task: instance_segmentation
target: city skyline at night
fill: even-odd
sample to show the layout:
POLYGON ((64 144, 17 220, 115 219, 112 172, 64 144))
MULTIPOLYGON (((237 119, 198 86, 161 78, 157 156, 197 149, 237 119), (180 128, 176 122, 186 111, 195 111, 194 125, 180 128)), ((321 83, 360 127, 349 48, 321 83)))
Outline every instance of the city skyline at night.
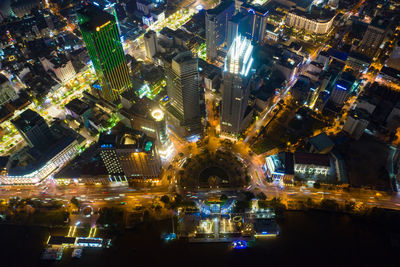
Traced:
POLYGON ((110 266, 260 266, 396 266, 400 234, 400 4, 395 0, 250 0, 246 1, 176 0, 4 0, 0 5, 0 231, 5 242, 1 245, 2 266, 110 266))

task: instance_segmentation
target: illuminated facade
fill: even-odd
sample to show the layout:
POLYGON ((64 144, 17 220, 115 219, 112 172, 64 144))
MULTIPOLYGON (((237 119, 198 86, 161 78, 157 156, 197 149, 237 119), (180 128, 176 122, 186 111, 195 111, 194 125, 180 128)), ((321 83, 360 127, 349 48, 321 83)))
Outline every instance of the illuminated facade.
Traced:
POLYGON ((287 14, 286 25, 289 27, 293 27, 297 29, 304 30, 311 33, 320 34, 327 34, 332 27, 335 16, 334 12, 326 12, 321 14, 317 13, 307 13, 300 10, 295 9, 287 14))
POLYGON ((50 71, 54 73, 57 79, 61 84, 65 83, 71 79, 76 75, 76 72, 73 66, 71 61, 63 57, 58 57, 57 55, 53 55, 48 58, 47 57, 43 57, 39 58, 40 62, 41 62, 43 67, 46 71, 50 71))
POLYGON ((63 143, 66 145, 58 152, 54 154, 46 161, 40 161, 26 168, 21 170, 13 168, 0 172, 0 184, 5 185, 35 185, 40 183, 44 179, 51 174, 56 170, 68 162, 76 155, 79 150, 81 142, 80 140, 72 138, 63 143))
POLYGON ((289 182, 294 178, 293 153, 287 152, 280 152, 280 153, 266 157, 266 161, 263 167, 268 178, 277 181, 281 180, 289 182))
POLYGON ((282 152, 275 155, 270 156, 266 157, 266 161, 263 167, 265 171, 267 178, 277 181, 292 182, 295 175, 309 180, 317 180, 323 178, 327 176, 331 168, 331 161, 329 155, 325 154, 321 154, 302 152, 295 152, 294 154, 289 152, 282 152))
POLYGON ((148 137, 141 132, 134 131, 122 134, 102 134, 99 139, 100 155, 110 176, 118 176, 123 175, 129 179, 158 178, 161 171, 161 161, 155 144, 154 139, 148 137))
POLYGON ((238 134, 246 127, 249 122, 249 116, 251 119, 252 109, 248 109, 248 100, 250 92, 249 83, 250 79, 249 78, 250 70, 253 62, 252 53, 253 47, 250 40, 247 39, 240 36, 237 36, 229 50, 225 60, 223 76, 222 111, 221 109, 221 132, 228 133, 234 135, 238 134))
POLYGON ((300 176, 309 177, 313 177, 324 176, 328 175, 331 165, 329 156, 326 154, 320 154, 301 152, 294 152, 294 170, 296 175, 300 176))
POLYGON ((126 90, 132 88, 132 83, 130 77, 119 34, 115 17, 104 11, 91 5, 88 5, 78 11, 77 16, 83 39, 86 45, 90 57, 97 75, 101 88, 98 92, 101 97, 111 102, 118 102, 120 94, 126 90))

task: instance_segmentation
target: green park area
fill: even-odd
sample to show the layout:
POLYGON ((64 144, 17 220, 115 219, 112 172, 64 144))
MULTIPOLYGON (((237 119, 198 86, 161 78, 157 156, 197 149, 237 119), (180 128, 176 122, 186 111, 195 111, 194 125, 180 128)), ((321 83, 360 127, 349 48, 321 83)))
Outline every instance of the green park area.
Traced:
POLYGON ((260 154, 267 152, 274 149, 284 150, 295 144, 298 146, 303 144, 307 137, 313 136, 315 132, 324 128, 330 125, 331 121, 321 115, 314 112, 306 108, 300 108, 290 103, 289 106, 285 108, 275 117, 271 121, 267 126, 262 129, 259 135, 255 140, 251 147, 255 153, 260 154))
POLYGON ((15 197, 10 199, 7 204, 4 200, 0 205, 0 216, 2 221, 5 222, 15 224, 23 224, 47 226, 64 226, 68 222, 69 214, 66 206, 60 201, 55 200, 47 201, 42 200, 38 199, 22 199, 15 197))

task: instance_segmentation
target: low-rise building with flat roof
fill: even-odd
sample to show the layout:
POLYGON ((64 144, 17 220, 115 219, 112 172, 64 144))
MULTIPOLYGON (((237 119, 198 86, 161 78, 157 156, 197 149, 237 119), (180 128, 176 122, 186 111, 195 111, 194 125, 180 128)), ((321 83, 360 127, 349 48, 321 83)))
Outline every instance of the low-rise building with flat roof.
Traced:
POLYGON ((147 136, 142 132, 131 130, 127 130, 117 133, 102 133, 99 138, 100 155, 110 176, 120 176, 122 175, 129 179, 144 181, 148 179, 158 179, 161 171, 161 161, 154 139, 147 136))
POLYGON ((334 143, 332 141, 327 135, 326 133, 322 133, 320 134, 310 138, 309 139, 308 141, 310 145, 310 152, 313 153, 326 154, 330 152, 333 148, 334 147, 334 143))

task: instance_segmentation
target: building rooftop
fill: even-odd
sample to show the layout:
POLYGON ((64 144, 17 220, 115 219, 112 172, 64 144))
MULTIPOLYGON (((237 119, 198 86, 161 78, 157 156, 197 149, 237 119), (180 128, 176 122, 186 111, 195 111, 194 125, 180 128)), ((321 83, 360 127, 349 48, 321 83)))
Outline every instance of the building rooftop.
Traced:
POLYGON ((240 12, 236 14, 232 16, 233 17, 229 20, 235 23, 239 23, 242 19, 246 18, 246 14, 244 13, 243 13, 240 12))
POLYGON ((124 131, 117 133, 102 133, 99 138, 99 144, 100 148, 106 148, 129 149, 134 149, 138 152, 145 152, 147 153, 153 149, 155 145, 155 141, 154 138, 148 137, 142 132, 137 131, 129 129, 129 131, 124 131))
POLYGON ((192 53, 193 52, 187 51, 179 53, 173 58, 173 62, 174 61, 178 63, 182 63, 186 61, 189 61, 194 60, 192 53))
POLYGON ((54 174, 54 178, 79 178, 85 176, 92 178, 109 176, 105 166, 98 153, 98 147, 96 143, 88 148, 76 157, 60 170, 54 174))
POLYGON ((396 69, 389 67, 385 66, 381 69, 380 73, 394 78, 396 79, 400 79, 400 71, 396 69))
POLYGON ((12 122, 15 126, 23 131, 27 131, 28 130, 36 125, 44 122, 45 123, 43 118, 36 112, 30 109, 27 109, 22 113, 14 120, 12 122))
POLYGON ((327 52, 328 52, 329 56, 330 56, 337 59, 344 61, 346 61, 347 60, 348 54, 346 53, 333 48, 329 48, 327 52))
POLYGON ((313 4, 314 0, 294 0, 294 1, 296 5, 297 6, 303 9, 309 9, 312 4, 313 4))
POLYGON ((372 59, 369 57, 363 54, 356 52, 353 51, 348 54, 348 58, 352 58, 365 62, 369 64, 372 62, 372 59))
POLYGON ((250 40, 246 38, 241 36, 237 36, 234 40, 231 46, 228 51, 227 55, 225 59, 224 68, 224 72, 227 72, 242 76, 247 77, 251 67, 253 63, 253 56, 252 58, 253 46, 250 40))
POLYGON ((72 100, 67 104, 66 103, 65 108, 79 115, 81 115, 83 114, 90 108, 88 104, 84 102, 77 98, 76 98, 72 100))
POLYGON ((71 244, 71 245, 75 243, 76 237, 57 236, 56 236, 50 236, 49 240, 47 244, 50 245, 58 245, 67 244, 71 244))
POLYGON ((328 137, 326 133, 322 133, 313 137, 309 138, 309 143, 319 152, 325 151, 329 149, 333 148, 334 144, 330 138, 328 137))
POLYGON ((270 11, 262 6, 256 5, 252 5, 248 3, 243 3, 241 7, 241 9, 243 9, 247 10, 247 12, 258 15, 260 15, 265 17, 269 12, 270 11))
POLYGON ((377 16, 371 21, 370 25, 377 28, 384 30, 386 30, 390 25, 390 20, 382 16, 377 16))
POLYGON ((77 13, 80 27, 84 28, 89 31, 93 31, 97 30, 108 23, 115 20, 114 16, 104 11, 97 7, 90 4, 89 4, 82 7, 84 8, 79 9, 77 13))
POLYGON ((224 0, 226 1, 221 1, 221 3, 219 5, 212 9, 206 10, 207 14, 214 15, 218 15, 226 10, 230 5, 234 5, 234 1, 228 0, 224 0))
POLYGON ((368 120, 370 119, 371 115, 369 112, 364 109, 360 108, 355 108, 357 109, 352 110, 349 112, 349 116, 353 117, 353 118, 361 120, 361 119, 368 120))
POLYGON ((297 9, 295 9, 289 12, 299 16, 306 17, 307 19, 316 21, 322 23, 330 21, 336 16, 335 12, 327 9, 317 8, 312 8, 311 11, 307 12, 297 9))
POLYGON ((65 136, 65 137, 54 142, 44 151, 39 151, 35 148, 32 148, 26 151, 26 153, 33 158, 33 161, 27 164, 24 162, 19 161, 14 163, 10 168, 8 172, 9 176, 21 176, 28 175, 40 169, 47 164, 50 160, 67 147, 74 141, 77 139, 73 136, 65 136))
POLYGON ((294 162, 295 164, 314 165, 330 167, 330 160, 328 155, 324 154, 319 154, 303 152, 295 152, 294 155, 294 162))

